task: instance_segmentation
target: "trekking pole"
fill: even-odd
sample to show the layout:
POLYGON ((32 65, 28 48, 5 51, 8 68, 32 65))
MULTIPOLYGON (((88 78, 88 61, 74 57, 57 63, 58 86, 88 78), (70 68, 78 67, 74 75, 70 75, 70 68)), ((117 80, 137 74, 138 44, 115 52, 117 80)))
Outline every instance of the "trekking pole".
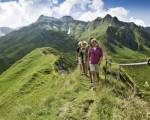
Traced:
POLYGON ((150 66, 150 58, 148 61, 148 65, 150 66))
POLYGON ((111 69, 112 63, 112 59, 110 59, 109 63, 110 75, 109 79, 111 80, 111 69))
POLYGON ((106 57, 106 62, 105 66, 106 64, 105 73, 105 82, 107 79, 107 66, 108 62, 106 57))

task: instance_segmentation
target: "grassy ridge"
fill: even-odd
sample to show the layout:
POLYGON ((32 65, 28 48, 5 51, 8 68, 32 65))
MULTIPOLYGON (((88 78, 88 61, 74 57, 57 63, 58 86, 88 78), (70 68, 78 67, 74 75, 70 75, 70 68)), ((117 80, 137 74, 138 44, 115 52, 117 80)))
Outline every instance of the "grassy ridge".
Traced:
POLYGON ((1 73, 7 69, 14 63, 36 48, 45 47, 50 47, 65 53, 71 53, 74 51, 76 43, 75 39, 64 32, 60 31, 56 31, 41 29, 36 29, 31 27, 27 27, 17 31, 15 31, 11 33, 6 36, 0 38, 0 73, 1 73))
POLYGON ((73 72, 67 75, 61 75, 55 71, 55 62, 59 59, 60 55, 55 51, 48 48, 44 48, 40 49, 37 49, 32 52, 20 60, 9 69, 0 76, 0 119, 13 120, 67 120, 65 119, 72 120, 88 119, 91 120, 119 120, 123 119, 128 120, 146 119, 148 120, 147 113, 149 109, 146 102, 142 101, 137 97, 131 100, 130 97, 132 94, 132 90, 121 81, 116 80, 115 76, 110 76, 109 80, 105 82, 104 77, 102 72, 101 75, 101 81, 99 86, 96 92, 90 90, 90 82, 89 78, 80 75, 78 70, 73 71, 73 72), (43 51, 47 51, 47 55, 43 54, 43 51))

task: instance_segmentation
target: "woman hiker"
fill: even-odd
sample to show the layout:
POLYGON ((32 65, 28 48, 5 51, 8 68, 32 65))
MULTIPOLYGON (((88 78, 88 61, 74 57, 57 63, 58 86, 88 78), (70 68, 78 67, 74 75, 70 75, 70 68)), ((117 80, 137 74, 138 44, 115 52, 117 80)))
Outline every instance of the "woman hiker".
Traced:
POLYGON ((85 41, 81 41, 77 44, 79 45, 77 49, 77 54, 78 64, 80 65, 80 69, 81 75, 86 75, 87 74, 86 63, 87 60, 86 55, 87 42, 85 41))
POLYGON ((96 87, 96 83, 99 82, 100 78, 99 75, 99 66, 101 62, 103 55, 103 53, 102 48, 101 48, 96 40, 97 39, 92 39, 91 42, 91 47, 89 49, 88 54, 88 58, 90 69, 91 75, 93 86, 95 89, 96 87))

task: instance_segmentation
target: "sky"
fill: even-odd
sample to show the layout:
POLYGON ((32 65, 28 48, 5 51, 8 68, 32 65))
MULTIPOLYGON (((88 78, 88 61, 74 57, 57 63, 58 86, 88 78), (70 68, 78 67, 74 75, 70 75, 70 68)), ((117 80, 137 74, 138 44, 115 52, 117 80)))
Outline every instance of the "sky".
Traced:
POLYGON ((91 21, 97 18, 98 17, 103 17, 107 14, 118 17, 120 21, 130 22, 134 22, 138 25, 145 26, 150 26, 150 17, 149 19, 150 11, 150 0, 0 0, 0 27, 8 27, 15 28, 28 25, 36 21, 40 15, 44 15, 59 18, 63 16, 68 15, 72 16, 74 19, 86 21, 91 21))

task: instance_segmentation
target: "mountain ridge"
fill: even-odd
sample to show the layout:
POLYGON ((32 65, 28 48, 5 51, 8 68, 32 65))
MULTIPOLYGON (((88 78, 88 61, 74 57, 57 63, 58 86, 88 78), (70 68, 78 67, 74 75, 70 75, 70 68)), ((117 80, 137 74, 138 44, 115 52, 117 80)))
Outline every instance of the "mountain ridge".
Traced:
MULTIPOLYGON (((61 47, 65 49, 69 47, 68 51, 69 50, 75 51, 75 47, 77 42, 80 40, 84 40, 88 41, 91 35, 98 39, 98 41, 102 44, 105 49, 106 53, 110 56, 117 55, 117 53, 120 57, 132 58, 134 59, 138 55, 140 59, 139 60, 147 59, 147 58, 150 54, 149 55, 150 48, 149 50, 150 44, 150 33, 145 30, 145 28, 142 28, 138 26, 133 23, 127 23, 119 21, 116 17, 112 17, 109 15, 107 15, 103 18, 98 18, 91 22, 87 22, 76 20, 69 16, 65 16, 61 18, 57 18, 49 17, 42 15, 41 15, 38 20, 34 23, 30 25, 14 31, 6 35, 7 36, 0 37, 0 64, 3 66, 0 71, 2 72, 12 65, 16 60, 21 58, 22 57, 28 53, 26 51, 30 52, 30 50, 32 50, 36 47, 46 47, 49 45, 57 49, 61 48, 61 47), (114 50, 120 52, 116 49, 120 49, 122 52, 124 48, 125 49, 128 49, 132 54, 131 56, 125 55, 123 56, 116 52, 114 54, 114 50), (61 42, 64 41, 66 41, 66 37, 69 44, 68 45, 63 42, 64 46, 66 47, 63 47, 61 42), (63 37, 58 39, 58 36, 62 36, 64 35, 64 37, 63 37), (50 44, 48 44, 48 40, 50 44), (61 41, 62 38, 64 39, 61 41), (19 56, 21 57, 16 57, 19 56)), ((115 58, 117 57, 112 57, 115 58)))

